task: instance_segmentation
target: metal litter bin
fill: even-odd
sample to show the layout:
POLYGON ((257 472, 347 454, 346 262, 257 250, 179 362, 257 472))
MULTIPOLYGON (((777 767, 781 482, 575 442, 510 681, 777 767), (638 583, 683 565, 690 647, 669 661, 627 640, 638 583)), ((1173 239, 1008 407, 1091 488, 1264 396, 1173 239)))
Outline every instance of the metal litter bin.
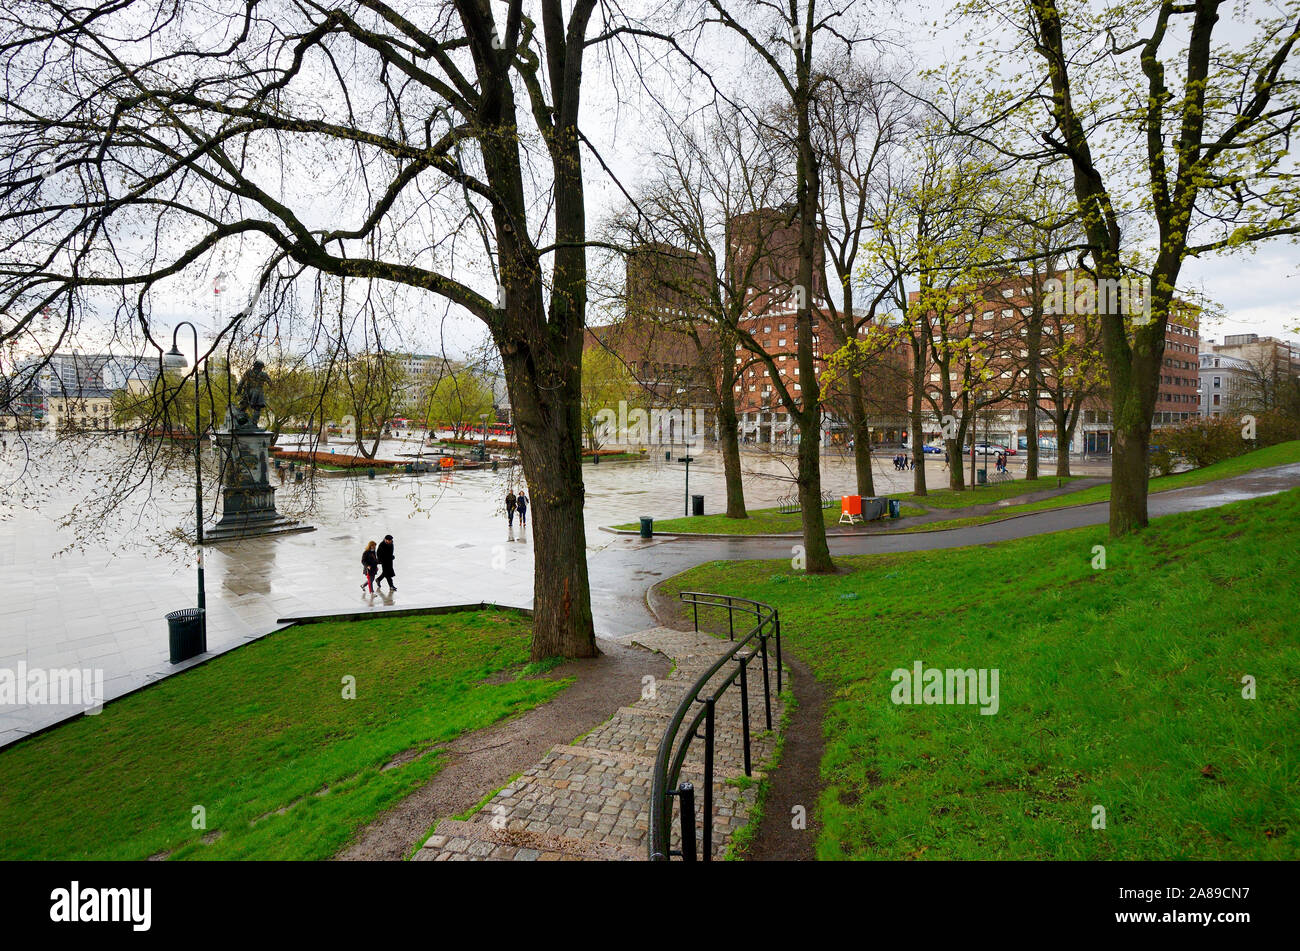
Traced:
POLYGON ((640 537, 646 539, 652 538, 653 533, 653 517, 643 516, 640 519, 640 537))
POLYGON ((600 464, 600 456, 599 451, 593 451, 593 464, 600 464))
POLYGON ((704 516, 704 495, 692 495, 692 516, 704 516))
POLYGON ((169 626, 170 662, 176 664, 202 653, 207 648, 203 641, 203 612, 195 607, 169 613, 165 616, 169 626))
POLYGON ((987 474, 986 469, 982 468, 977 469, 977 484, 982 485, 987 484, 987 474))
POLYGON ((897 499, 888 499, 889 511, 889 517, 892 519, 897 519, 901 517, 901 502, 897 499))

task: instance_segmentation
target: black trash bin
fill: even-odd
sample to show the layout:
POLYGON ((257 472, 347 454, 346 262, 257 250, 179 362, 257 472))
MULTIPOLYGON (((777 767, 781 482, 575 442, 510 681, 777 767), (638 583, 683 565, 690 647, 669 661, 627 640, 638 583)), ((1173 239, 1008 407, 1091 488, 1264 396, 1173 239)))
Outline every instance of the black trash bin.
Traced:
POLYGON ((987 474, 986 469, 980 467, 977 471, 977 485, 985 485, 987 482, 987 474))
POLYGON ((653 534, 653 517, 643 516, 640 519, 640 537, 647 539, 651 538, 653 534))
POLYGON ((671 450, 665 450, 665 461, 671 461, 672 455, 671 450))
POLYGON ((207 646, 203 642, 203 612, 195 607, 171 612, 165 616, 169 626, 170 662, 176 664, 203 653, 207 646))
POLYGON ((372 480, 376 478, 376 469, 373 467, 368 467, 368 478, 372 480))
POLYGON ((600 456, 599 451, 593 451, 593 464, 600 464, 600 456))
POLYGON ((704 495, 692 495, 692 516, 704 516, 704 495))

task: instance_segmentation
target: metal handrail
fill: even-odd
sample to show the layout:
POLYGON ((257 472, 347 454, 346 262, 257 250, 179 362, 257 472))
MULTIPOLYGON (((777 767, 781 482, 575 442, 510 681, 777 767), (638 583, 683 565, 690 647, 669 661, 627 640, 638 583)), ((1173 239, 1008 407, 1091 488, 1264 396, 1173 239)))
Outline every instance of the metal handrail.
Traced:
POLYGON ((766 728, 772 730, 772 695, 769 669, 768 640, 774 640, 778 696, 783 685, 779 612, 770 605, 744 598, 700 592, 680 592, 680 601, 693 607, 695 632, 699 632, 699 606, 727 608, 729 640, 736 643, 698 679, 679 703, 661 739, 656 756, 649 812, 648 854, 651 861, 665 861, 677 855, 688 861, 696 860, 694 790, 692 783, 679 783, 681 771, 693 739, 705 740, 704 773, 702 795, 703 833, 702 860, 711 861, 715 715, 717 700, 737 681, 741 690, 743 761, 746 776, 752 775, 750 740, 748 662, 761 655, 766 728), (682 849, 678 852, 671 852, 672 796, 680 800, 682 849), (735 613, 754 616, 756 624, 737 642, 735 632, 735 613), (731 661, 737 665, 713 690, 705 693, 706 684, 731 661), (681 729, 693 704, 700 704, 685 730, 681 729), (743 651, 757 639, 757 645, 743 651))

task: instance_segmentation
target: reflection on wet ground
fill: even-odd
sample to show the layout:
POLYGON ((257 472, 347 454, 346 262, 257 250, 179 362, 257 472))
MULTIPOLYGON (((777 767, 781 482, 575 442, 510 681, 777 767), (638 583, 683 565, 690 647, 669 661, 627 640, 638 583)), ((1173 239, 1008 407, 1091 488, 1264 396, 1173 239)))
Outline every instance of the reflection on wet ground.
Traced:
MULTIPOLYGON (((519 470, 323 478, 278 486, 277 503, 283 512, 312 523, 317 531, 225 543, 206 549, 209 650, 222 651, 262 636, 288 615, 448 602, 531 603, 533 575, 532 519, 545 516, 533 506, 529 528, 508 525, 503 507, 506 490, 523 484, 519 470), (369 595, 360 591, 360 556, 367 540, 395 536, 397 592, 369 595)), ((196 603, 194 550, 171 535, 192 530, 190 471, 183 465, 107 520, 96 520, 87 510, 86 496, 126 450, 112 446, 73 458, 58 451, 35 461, 32 477, 44 493, 39 509, 8 507, 0 537, 0 666, 102 668, 109 699, 170 672, 165 613, 196 603), (58 522, 69 511, 79 516, 70 527, 58 522)), ((786 555, 790 543, 757 541, 677 542, 660 537, 649 542, 599 531, 601 525, 678 516, 686 505, 685 467, 659 452, 639 462, 584 465, 588 551, 594 611, 600 636, 620 637, 652 625, 643 597, 648 584, 706 558, 786 555)), ((746 503, 755 508, 772 505, 792 492, 793 457, 746 452, 746 503)), ((706 512, 717 512, 725 493, 720 455, 704 449, 691 464, 689 494, 703 494, 706 512)), ((0 745, 74 711, 64 707, 7 707, 0 711, 0 745)), ((824 488, 830 495, 850 491, 854 483, 851 457, 832 451, 824 457, 824 488)), ((878 492, 908 491, 913 475, 895 472, 886 457, 875 466, 878 492)), ((942 459, 931 459, 926 472, 933 485, 943 482, 942 459)), ((12 448, 0 460, 0 476, 12 478, 16 461, 12 448)), ((411 445, 381 444, 378 455, 415 451, 411 445)))

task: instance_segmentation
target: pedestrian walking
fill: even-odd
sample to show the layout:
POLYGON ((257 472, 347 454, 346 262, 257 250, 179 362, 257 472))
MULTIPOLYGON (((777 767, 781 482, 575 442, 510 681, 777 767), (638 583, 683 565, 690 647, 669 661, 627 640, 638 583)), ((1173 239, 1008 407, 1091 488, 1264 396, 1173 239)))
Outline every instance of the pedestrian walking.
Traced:
POLYGON ((381 584, 387 579, 391 591, 395 591, 394 554, 394 547, 393 536, 387 534, 378 547, 376 553, 378 562, 382 570, 375 584, 381 584))
POLYGON ((513 520, 515 515, 517 504, 517 500, 513 490, 509 490, 506 496, 505 503, 509 527, 513 529, 513 520))
POLYGON ((516 507, 520 520, 521 528, 526 528, 526 520, 529 501, 522 488, 516 499, 516 507))
POLYGON ((366 580, 361 584, 361 589, 367 589, 373 594, 373 583, 378 564, 378 558, 376 552, 377 543, 372 540, 367 545, 363 553, 361 560, 364 575, 366 580))

